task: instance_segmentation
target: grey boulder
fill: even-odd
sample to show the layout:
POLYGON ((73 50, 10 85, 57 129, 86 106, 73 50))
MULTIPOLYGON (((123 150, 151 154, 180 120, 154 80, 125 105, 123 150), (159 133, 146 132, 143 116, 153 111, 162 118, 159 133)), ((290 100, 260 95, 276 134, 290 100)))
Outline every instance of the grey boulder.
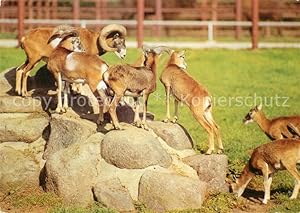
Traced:
POLYGON ((130 127, 125 130, 115 131, 111 131, 105 135, 104 139, 101 145, 101 154, 105 161, 119 168, 136 169, 140 169, 145 168, 149 166, 155 165, 159 165, 163 167, 167 167, 171 165, 172 160, 170 156, 162 147, 157 139, 150 133, 142 129, 133 127, 130 127))
POLYGON ((0 142, 16 142, 18 141, 30 143, 38 139, 42 135, 44 130, 49 124, 49 116, 45 113, 0 113, 0 142))
POLYGON ((229 190, 228 186, 225 181, 226 181, 226 175, 228 164, 228 159, 226 155, 193 155, 195 156, 190 156, 183 159, 184 162, 196 170, 200 180, 204 181, 208 183, 208 191, 228 192, 229 190))
POLYGON ((188 149, 192 149, 193 145, 193 142, 191 137, 183 127, 178 124, 159 122, 161 121, 151 121, 153 122, 148 122, 149 127, 171 147, 178 150, 188 149))
POLYGON ((146 171, 142 177, 140 181, 139 190, 139 201, 144 204, 148 208, 156 212, 163 212, 175 210, 200 209, 204 200, 206 192, 206 183, 199 180, 186 177, 180 175, 167 172, 146 171))

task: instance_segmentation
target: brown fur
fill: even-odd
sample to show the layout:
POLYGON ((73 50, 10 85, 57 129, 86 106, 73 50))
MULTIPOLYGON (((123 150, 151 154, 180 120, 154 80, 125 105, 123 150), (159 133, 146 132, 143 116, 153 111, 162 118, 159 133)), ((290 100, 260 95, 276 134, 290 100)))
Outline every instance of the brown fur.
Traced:
POLYGON ((292 194, 291 199, 296 199, 299 191, 300 185, 300 175, 295 164, 300 163, 300 140, 292 139, 281 139, 260 146, 255 149, 254 150, 249 161, 244 168, 242 173, 235 183, 231 184, 232 191, 238 195, 238 197, 242 195, 247 185, 256 174, 263 175, 264 181, 265 193, 263 203, 267 203, 270 198, 270 188, 272 180, 272 176, 276 171, 285 169, 296 179, 296 183, 292 194))
POLYGON ((249 123, 247 122, 255 121, 266 135, 272 140, 287 138, 300 137, 298 129, 300 128, 300 116, 285 116, 279 117, 269 120, 265 115, 261 109, 262 105, 260 105, 251 109, 244 119, 244 123, 249 123))
POLYGON ((104 76, 104 78, 109 87, 114 93, 114 97, 110 106, 109 111, 115 128, 120 130, 120 125, 116 113, 116 108, 122 97, 125 95, 133 96, 135 100, 136 104, 135 115, 134 123, 143 128, 147 129, 146 122, 146 117, 148 97, 152 93, 156 90, 156 67, 158 55, 153 49, 144 50, 144 61, 142 64, 140 58, 134 66, 129 64, 111 66, 108 71, 104 76), (139 116, 138 97, 143 95, 143 119, 142 124, 139 124, 139 116), (143 66, 135 66, 135 65, 143 64, 143 66))
MULTIPOLYGON (((54 75, 57 82, 58 88, 58 105, 56 111, 60 113, 60 112, 64 112, 67 110, 66 97, 65 100, 64 107, 62 107, 61 99, 62 81, 66 81, 67 85, 65 86, 65 90, 67 89, 69 83, 77 82, 79 79, 88 84, 91 90, 97 99, 99 103, 99 118, 97 122, 103 122, 104 93, 97 88, 100 81, 102 81, 102 75, 108 68, 107 64, 97 55, 92 55, 85 52, 74 52, 66 48, 67 46, 71 46, 69 39, 63 41, 59 46, 55 48, 49 56, 48 64, 47 67, 50 71, 54 75), (69 54, 72 57, 71 62, 75 63, 68 67, 67 63, 69 54)), ((66 92, 64 90, 65 96, 66 92)))
MULTIPOLYGON (((30 31, 23 37, 21 41, 21 45, 25 52, 26 56, 26 61, 21 65, 17 68, 16 77, 16 86, 15 90, 19 95, 26 96, 28 95, 27 88, 27 79, 31 71, 41 59, 47 62, 48 58, 53 50, 54 48, 49 44, 47 42, 51 36, 54 28, 37 28, 30 31)), ((96 32, 83 28, 75 28, 79 33, 80 38, 85 50, 89 54, 95 54, 102 55, 107 52, 101 46, 98 41, 101 32, 96 32)), ((113 47, 115 42, 112 37, 108 37, 106 41, 108 46, 113 47)), ((120 36, 120 41, 125 48, 125 42, 124 35, 120 36)))
POLYGON ((223 151, 223 147, 218 127, 212 116, 212 104, 211 97, 205 87, 196 81, 187 73, 185 69, 186 65, 184 59, 184 51, 179 52, 173 52, 170 57, 169 61, 166 67, 162 73, 160 79, 166 89, 167 117, 165 121, 170 121, 169 98, 171 93, 175 98, 175 113, 174 122, 176 122, 178 118, 178 101, 185 103, 190 109, 192 113, 195 118, 209 134, 209 148, 206 154, 211 154, 214 150, 214 135, 216 135, 218 142, 218 153, 221 153, 223 151))

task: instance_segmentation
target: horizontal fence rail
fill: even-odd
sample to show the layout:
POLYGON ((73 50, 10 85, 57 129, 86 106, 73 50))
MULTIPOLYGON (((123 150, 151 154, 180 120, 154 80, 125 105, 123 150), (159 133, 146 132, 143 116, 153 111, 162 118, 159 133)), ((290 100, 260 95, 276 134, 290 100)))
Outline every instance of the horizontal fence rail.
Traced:
MULTIPOLYGON (((49 25, 70 24, 74 24, 82 26, 91 25, 100 25, 117 24, 121 24, 127 26, 133 26, 137 25, 137 20, 84 20, 62 19, 24 19, 25 24, 45 24, 49 25)), ((152 25, 161 26, 206 26, 210 25, 217 26, 238 26, 249 27, 253 24, 249 21, 184 21, 162 20, 145 20, 144 23, 145 26, 154 26, 152 25)), ((258 26, 283 27, 300 27, 300 22, 276 21, 260 21, 258 26)), ((0 19, 0 24, 17 24, 19 20, 15 19, 0 19)))
MULTIPOLYGON (((200 27, 207 26, 208 33, 207 34, 207 41, 214 41, 214 26, 225 27, 238 27, 236 26, 245 27, 251 27, 253 22, 247 21, 184 21, 162 20, 144 20, 144 26, 155 26, 178 27, 200 27)), ((37 24, 56 25, 65 24, 74 25, 78 25, 82 27, 87 27, 87 25, 100 25, 117 24, 121 24, 130 27, 137 26, 137 20, 84 20, 62 19, 25 19, 24 22, 26 24, 37 24)), ((285 22, 265 21, 261 21, 257 24, 261 27, 300 27, 300 22, 285 22)), ((15 19, 0 19, 0 24, 17 24, 19 20, 15 19)))

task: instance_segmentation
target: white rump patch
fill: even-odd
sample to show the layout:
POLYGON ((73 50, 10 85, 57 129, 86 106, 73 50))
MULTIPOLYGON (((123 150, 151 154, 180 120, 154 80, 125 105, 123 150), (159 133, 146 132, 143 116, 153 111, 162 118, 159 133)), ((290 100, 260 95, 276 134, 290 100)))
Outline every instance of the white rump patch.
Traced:
POLYGON ((75 70, 78 62, 73 58, 73 52, 69 54, 68 54, 66 58, 66 65, 65 63, 66 68, 68 71, 72 71, 75 70))
POLYGON ((85 83, 85 79, 76 79, 72 81, 75 83, 78 84, 84 84, 85 83))
POLYGON ((97 90, 106 90, 108 88, 106 84, 102 79, 98 84, 97 86, 97 90))
POLYGON ((281 169, 281 164, 279 163, 275 163, 274 165, 275 169, 281 169))
POLYGON ((56 38, 50 42, 50 45, 54 48, 56 48, 60 42, 61 42, 62 38, 56 38))

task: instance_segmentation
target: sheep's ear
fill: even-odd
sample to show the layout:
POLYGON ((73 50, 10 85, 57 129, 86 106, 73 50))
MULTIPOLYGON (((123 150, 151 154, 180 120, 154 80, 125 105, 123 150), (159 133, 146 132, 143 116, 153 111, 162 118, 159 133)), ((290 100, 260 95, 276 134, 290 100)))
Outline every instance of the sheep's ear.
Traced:
POLYGON ((262 110, 262 104, 261 103, 257 106, 256 107, 256 108, 258 111, 262 110))

